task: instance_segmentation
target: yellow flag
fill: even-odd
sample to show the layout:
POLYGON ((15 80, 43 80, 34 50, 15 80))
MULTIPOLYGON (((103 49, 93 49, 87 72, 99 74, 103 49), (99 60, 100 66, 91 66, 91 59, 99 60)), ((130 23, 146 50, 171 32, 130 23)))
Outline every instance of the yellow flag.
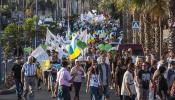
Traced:
POLYGON ((46 70, 47 70, 51 67, 50 60, 48 60, 44 61, 41 65, 41 69, 45 71, 46 70))

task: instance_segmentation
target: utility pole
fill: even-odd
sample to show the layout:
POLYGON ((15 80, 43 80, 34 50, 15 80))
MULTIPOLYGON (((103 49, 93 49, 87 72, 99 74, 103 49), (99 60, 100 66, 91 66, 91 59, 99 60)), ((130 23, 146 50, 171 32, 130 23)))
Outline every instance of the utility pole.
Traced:
MULTIPOLYGON (((2 45, 0 43, 0 85, 2 82, 2 68, 1 70, 2 66, 2 45)), ((0 35, 1 37, 1 32, 0 35)), ((2 1, 3 0, 1 0, 1 1, 2 1)))
POLYGON ((2 4, 2 0, 1 1, 1 9, 3 7, 2 4))
POLYGON ((61 3, 62 7, 61 5, 62 11, 62 20, 63 22, 63 18, 64 8, 64 2, 65 1, 61 0, 61 3))
MULTIPOLYGON (((38 21, 36 19, 35 31, 36 29, 35 36, 35 49, 37 46, 37 27, 38 21)), ((36 8, 36 13, 35 11, 37 18, 38 16, 38 0, 36 0, 36 6, 35 4, 36 8)))

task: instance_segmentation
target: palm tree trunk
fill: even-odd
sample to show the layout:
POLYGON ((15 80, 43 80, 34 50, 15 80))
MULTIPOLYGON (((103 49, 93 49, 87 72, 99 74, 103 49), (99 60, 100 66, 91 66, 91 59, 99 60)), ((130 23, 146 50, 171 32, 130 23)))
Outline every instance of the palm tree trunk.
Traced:
POLYGON ((169 43, 168 47, 169 51, 175 51, 175 27, 170 27, 170 32, 169 43))
POLYGON ((145 17, 144 20, 144 28, 145 42, 145 46, 146 50, 150 50, 152 48, 150 46, 152 45, 150 44, 151 42, 150 38, 151 39, 150 33, 151 27, 151 26, 149 22, 150 18, 149 20, 149 16, 150 15, 146 14, 143 16, 145 17))
POLYGON ((159 52, 160 38, 160 31, 158 25, 158 23, 155 23, 157 24, 153 27, 156 27, 154 29, 155 37, 154 35, 155 39, 155 48, 154 48, 157 53, 159 52))
POLYGON ((141 43, 144 47, 144 27, 143 14, 140 14, 140 45, 141 43))
POLYGON ((170 0, 169 5, 170 17, 172 21, 169 27, 170 27, 170 36, 169 43, 168 47, 169 51, 175 51, 175 25, 174 27, 175 19, 175 9, 174 11, 175 7, 175 0, 170 0))
POLYGON ((163 40, 162 27, 162 21, 160 16, 159 19, 159 26, 160 38, 160 42, 159 55, 160 59, 161 58, 162 52, 162 46, 163 40))

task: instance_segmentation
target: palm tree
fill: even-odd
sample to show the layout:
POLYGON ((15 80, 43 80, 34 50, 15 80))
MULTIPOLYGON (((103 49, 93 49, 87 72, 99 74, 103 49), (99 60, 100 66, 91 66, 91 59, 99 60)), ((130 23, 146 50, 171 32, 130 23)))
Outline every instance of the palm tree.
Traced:
POLYGON ((168 8, 167 1, 163 0, 152 0, 152 2, 150 2, 151 7, 150 10, 147 11, 149 11, 151 15, 155 17, 155 19, 154 19, 157 24, 155 28, 155 31, 157 27, 159 30, 160 31, 156 31, 155 34, 156 35, 155 40, 156 40, 155 43, 156 45, 155 46, 156 48, 155 48, 159 53, 161 57, 162 51, 162 44, 163 40, 162 31, 163 31, 162 29, 163 25, 162 27, 162 22, 163 18, 167 17, 168 13, 167 12, 168 8), (158 46, 160 48, 157 48, 158 46))
POLYGON ((175 21, 175 9, 174 11, 175 7, 175 0, 169 0, 169 6, 170 16, 171 22, 169 26, 170 28, 170 33, 169 46, 169 50, 174 51, 175 51, 175 29, 174 25, 175 21))

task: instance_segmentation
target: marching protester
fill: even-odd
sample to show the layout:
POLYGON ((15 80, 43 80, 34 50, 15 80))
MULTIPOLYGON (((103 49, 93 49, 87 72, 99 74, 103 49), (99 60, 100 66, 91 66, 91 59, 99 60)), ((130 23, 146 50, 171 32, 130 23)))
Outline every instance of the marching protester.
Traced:
POLYGON ((132 62, 131 65, 130 63, 127 67, 127 70, 124 74, 122 84, 121 90, 121 94, 123 97, 123 99, 121 100, 135 100, 136 93, 135 88, 133 75, 135 66, 132 62))
POLYGON ((59 71, 61 67, 61 60, 58 58, 57 53, 58 52, 54 52, 54 55, 53 53, 51 62, 50 75, 50 85, 51 93, 51 97, 55 98, 56 96, 55 92, 55 88, 54 88, 56 83, 57 75, 57 71, 59 71))
POLYGON ((15 82, 16 88, 16 93, 18 97, 18 100, 22 100, 23 86, 21 80, 21 72, 22 66, 21 59, 18 57, 17 56, 15 64, 13 65, 12 70, 15 82))
MULTIPOLYGON (((58 89, 58 94, 57 92, 58 96, 58 100, 71 100, 70 91, 70 82, 71 84, 77 75, 77 72, 71 76, 70 71, 69 73, 67 66, 68 68, 68 62, 66 61, 62 61, 62 65, 61 69, 57 72, 57 76, 55 88, 58 89)), ((56 90, 55 93, 56 95, 56 90)))
POLYGON ((76 65, 71 69, 71 75, 77 74, 75 75, 78 75, 74 78, 73 83, 74 88, 75 92, 74 100, 80 100, 79 95, 79 94, 81 87, 83 79, 82 79, 84 75, 84 70, 80 63, 79 59, 76 59, 75 62, 76 65))
POLYGON ((126 72, 127 67, 128 66, 124 64, 124 59, 118 59, 117 62, 115 73, 115 82, 116 86, 115 84, 116 90, 116 94, 120 96, 120 100, 123 100, 123 96, 121 94, 121 90, 123 77, 125 72, 126 72))
POLYGON ((37 67, 36 64, 33 63, 33 58, 34 57, 30 56, 28 57, 28 61, 25 63, 24 64, 21 71, 21 81, 23 85, 24 83, 24 99, 27 100, 27 96, 29 91, 30 91, 30 96, 34 96, 34 91, 33 90, 35 89, 36 83, 36 71, 37 67))
POLYGON ((102 92, 99 94, 101 95, 100 99, 101 99, 104 100, 104 99, 102 99, 104 96, 105 99, 105 100, 110 100, 109 99, 109 87, 111 83, 111 79, 110 74, 111 71, 109 65, 106 63, 105 62, 106 58, 104 54, 103 54, 101 58, 101 62, 98 66, 100 82, 100 88, 99 86, 100 90, 98 91, 102 92))
POLYGON ((157 96, 156 97, 160 100, 167 100, 168 94, 167 90, 168 92, 168 85, 167 81, 164 76, 164 74, 166 70, 166 69, 162 64, 159 69, 157 70, 159 70, 159 74, 157 78, 158 82, 157 80, 157 87, 155 88, 157 88, 156 92, 157 96))
POLYGON ((97 64, 98 63, 94 60, 93 59, 91 67, 88 69, 87 78, 86 88, 86 92, 87 94, 90 90, 90 94, 91 98, 90 96, 91 99, 89 100, 100 100, 99 89, 99 72, 97 64))
POLYGON ((142 90, 141 81, 139 77, 139 71, 141 70, 142 66, 142 64, 143 60, 141 58, 137 57, 136 60, 135 69, 134 74, 134 78, 135 82, 134 80, 135 86, 135 87, 137 95, 137 100, 142 100, 142 90))
POLYGON ((149 70, 149 64, 145 62, 143 63, 142 64, 142 68, 138 73, 138 77, 140 80, 141 87, 141 91, 142 93, 141 92, 142 97, 141 100, 148 100, 149 96, 149 87, 151 76, 151 72, 149 70))
POLYGON ((171 92, 171 89, 175 80, 175 61, 171 61, 170 63, 170 67, 167 72, 167 79, 168 81, 167 80, 168 84, 168 88, 171 92))

